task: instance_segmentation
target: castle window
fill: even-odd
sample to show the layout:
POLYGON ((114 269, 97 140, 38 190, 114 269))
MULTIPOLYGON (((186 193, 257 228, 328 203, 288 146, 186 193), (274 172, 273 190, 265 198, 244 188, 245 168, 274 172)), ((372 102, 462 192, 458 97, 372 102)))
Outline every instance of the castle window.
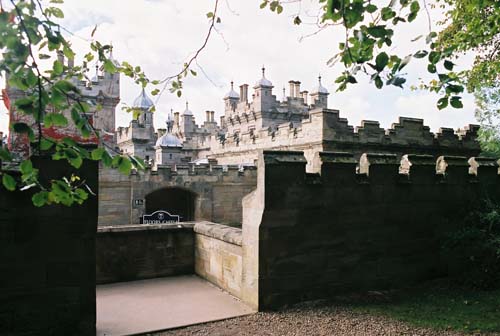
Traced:
POLYGON ((173 154, 169 154, 169 159, 172 159, 173 156, 171 155, 173 154))

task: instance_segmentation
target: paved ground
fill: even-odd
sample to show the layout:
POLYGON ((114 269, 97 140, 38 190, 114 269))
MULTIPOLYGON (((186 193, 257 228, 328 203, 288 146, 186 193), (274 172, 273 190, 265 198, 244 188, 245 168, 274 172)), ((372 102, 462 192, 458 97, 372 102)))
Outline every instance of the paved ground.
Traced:
POLYGON ((249 314, 253 311, 235 298, 196 276, 181 276, 97 286, 97 336, 109 336, 128 335, 160 330, 249 314))
MULTIPOLYGON (((463 336, 472 334, 449 331, 438 331, 422 328, 416 328, 395 320, 380 316, 375 316, 353 311, 345 307, 317 304, 313 302, 296 306, 280 312, 271 312, 259 313, 232 319, 151 334, 157 336, 252 336, 390 336, 463 336)), ((471 335, 486 335, 479 332, 471 335)), ((492 336, 500 334, 488 334, 492 336)))

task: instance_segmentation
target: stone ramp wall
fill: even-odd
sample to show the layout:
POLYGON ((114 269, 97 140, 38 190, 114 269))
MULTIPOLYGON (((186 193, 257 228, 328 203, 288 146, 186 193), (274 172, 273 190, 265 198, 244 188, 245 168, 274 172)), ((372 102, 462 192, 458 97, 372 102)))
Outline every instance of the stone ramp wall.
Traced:
POLYGON ((190 274, 194 273, 194 238, 193 229, 194 223, 180 223, 182 224, 136 225, 124 225, 99 228, 96 241, 96 280, 97 284, 109 283, 144 279, 177 275, 190 274))
POLYGON ((241 229, 235 228, 213 223, 205 222, 195 224, 194 228, 195 234, 195 271, 198 275, 232 294, 237 297, 241 297, 242 257, 242 240, 241 229))
POLYGON ((454 157, 445 158, 448 165, 445 175, 436 175, 435 160, 426 156, 409 156, 413 162, 409 176, 398 174, 400 164, 393 155, 366 155, 370 163, 368 176, 356 174, 356 162, 350 153, 324 153, 320 156, 322 163, 320 175, 305 174, 305 160, 302 152, 262 152, 259 159, 257 189, 244 199, 243 246, 243 300, 261 310, 308 299, 323 298, 350 290, 389 288, 405 285, 447 274, 440 258, 440 235, 458 228, 471 205, 482 197, 500 198, 498 168, 494 161, 481 161, 477 176, 470 174, 466 158, 454 157))

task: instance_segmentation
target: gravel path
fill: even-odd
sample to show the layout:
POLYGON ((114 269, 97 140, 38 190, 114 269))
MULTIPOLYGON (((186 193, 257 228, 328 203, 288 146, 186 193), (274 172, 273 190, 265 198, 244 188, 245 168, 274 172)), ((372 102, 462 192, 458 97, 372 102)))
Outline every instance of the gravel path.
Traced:
MULTIPOLYGON (((309 303, 295 306, 289 309, 279 312, 265 312, 223 321, 209 323, 153 334, 157 336, 184 336, 191 335, 230 336, 316 336, 324 335, 361 336, 365 335, 376 336, 398 336, 402 335, 415 336, 432 336, 436 335, 449 336, 471 335, 452 331, 437 331, 413 327, 401 322, 380 316, 374 316, 353 311, 345 307, 341 307, 316 303, 309 303)), ((486 335, 477 333, 472 335, 486 335)), ((489 335, 500 335, 499 333, 489 335)))

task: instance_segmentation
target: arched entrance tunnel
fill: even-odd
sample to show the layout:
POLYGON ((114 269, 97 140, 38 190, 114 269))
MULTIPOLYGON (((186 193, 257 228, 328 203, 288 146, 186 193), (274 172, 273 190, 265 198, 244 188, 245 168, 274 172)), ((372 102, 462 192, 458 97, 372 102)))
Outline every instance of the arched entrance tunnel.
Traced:
POLYGON ((179 215, 181 221, 191 221, 195 219, 195 208, 196 194, 186 189, 178 188, 172 187, 174 188, 165 188, 154 191, 147 195, 146 194, 145 201, 146 213, 151 214, 156 211, 161 210, 166 211, 172 215, 179 215))

